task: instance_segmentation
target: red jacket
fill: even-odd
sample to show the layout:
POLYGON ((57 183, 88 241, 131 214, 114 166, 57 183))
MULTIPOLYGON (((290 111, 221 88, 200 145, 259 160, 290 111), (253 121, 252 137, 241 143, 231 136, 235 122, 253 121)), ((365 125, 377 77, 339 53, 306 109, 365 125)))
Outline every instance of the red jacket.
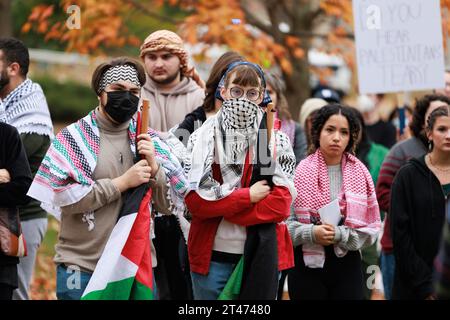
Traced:
MULTIPOLYGON (((246 187, 234 190, 228 197, 215 201, 204 200, 194 191, 189 192, 185 199, 186 204, 192 215, 192 218, 188 240, 188 251, 191 271, 204 275, 208 274, 214 240, 219 224, 223 218, 232 223, 243 226, 249 226, 264 223, 277 223, 276 227, 278 247, 278 260, 279 270, 284 270, 294 266, 293 246, 285 223, 279 223, 287 219, 289 215, 292 198, 287 187, 275 186, 266 198, 253 205, 250 201, 250 188, 246 187)), ((243 186, 248 186, 251 179, 252 165, 246 162, 241 182, 243 186)), ((223 183, 219 166, 214 163, 212 167, 214 180, 223 183)))

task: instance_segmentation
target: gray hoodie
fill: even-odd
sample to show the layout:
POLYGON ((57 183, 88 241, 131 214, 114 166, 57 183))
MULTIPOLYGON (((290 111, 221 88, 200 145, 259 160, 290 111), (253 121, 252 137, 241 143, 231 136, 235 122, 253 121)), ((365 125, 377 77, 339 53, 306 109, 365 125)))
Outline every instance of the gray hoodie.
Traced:
POLYGON ((155 130, 165 132, 182 122, 187 114, 191 112, 199 106, 203 104, 205 94, 203 89, 198 86, 195 81, 190 78, 183 77, 180 83, 173 88, 170 92, 161 92, 155 82, 147 76, 147 81, 141 91, 141 99, 146 99, 150 101, 150 114, 149 119, 150 127, 155 130))

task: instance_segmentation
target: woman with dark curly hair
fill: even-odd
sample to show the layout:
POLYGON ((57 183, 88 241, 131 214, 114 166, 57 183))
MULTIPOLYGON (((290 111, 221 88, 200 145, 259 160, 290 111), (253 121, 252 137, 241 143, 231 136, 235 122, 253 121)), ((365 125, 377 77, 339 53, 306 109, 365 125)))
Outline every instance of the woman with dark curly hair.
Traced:
POLYGON ((392 239, 395 249, 394 254, 396 263, 392 295, 394 299, 435 299, 435 295, 432 282, 433 270, 433 262, 439 250, 442 229, 444 225, 446 208, 446 200, 450 194, 450 107, 447 105, 436 109, 431 113, 427 122, 426 131, 429 148, 429 153, 420 157, 411 159, 400 169, 393 182, 391 194, 392 201, 390 206, 392 239))
POLYGON ((295 268, 291 269, 288 278, 290 299, 296 300, 355 299, 363 299, 363 278, 361 263, 360 249, 373 243, 378 235, 381 226, 378 206, 373 181, 365 165, 353 155, 360 128, 360 124, 349 107, 333 104, 319 109, 313 121, 312 136, 315 152, 302 161, 297 167, 294 181, 298 196, 294 201, 294 211, 288 222, 288 227, 295 250, 295 268), (335 219, 328 219, 321 210, 325 205, 331 212, 335 219))
POLYGON ((395 265, 394 254, 393 256, 394 248, 390 233, 390 223, 389 210, 392 184, 395 176, 398 171, 409 159, 420 157, 426 153, 428 141, 425 134, 425 128, 426 122, 431 112, 441 106, 450 105, 450 100, 447 96, 432 94, 434 95, 426 95, 416 101, 416 106, 413 112, 413 117, 409 127, 413 136, 409 139, 399 142, 394 145, 385 159, 380 170, 379 177, 376 186, 377 199, 381 210, 387 213, 384 223, 383 234, 381 240, 381 251, 380 262, 384 288, 385 298, 389 300, 392 294, 392 287, 395 265))

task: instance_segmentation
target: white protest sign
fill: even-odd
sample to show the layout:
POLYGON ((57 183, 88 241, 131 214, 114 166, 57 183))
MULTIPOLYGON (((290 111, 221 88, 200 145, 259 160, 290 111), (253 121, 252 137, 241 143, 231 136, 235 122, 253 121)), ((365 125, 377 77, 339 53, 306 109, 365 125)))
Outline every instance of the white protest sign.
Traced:
POLYGON ((353 0, 354 27, 355 31, 359 87, 359 93, 378 93, 423 90, 444 88, 444 55, 440 6, 440 0, 353 0))

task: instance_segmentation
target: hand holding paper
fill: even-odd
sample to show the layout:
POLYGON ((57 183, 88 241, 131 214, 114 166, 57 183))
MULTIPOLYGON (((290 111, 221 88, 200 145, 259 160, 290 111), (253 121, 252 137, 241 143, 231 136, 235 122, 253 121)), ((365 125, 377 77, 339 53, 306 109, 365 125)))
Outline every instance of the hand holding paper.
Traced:
POLYGON ((336 226, 340 223, 341 215, 340 208, 338 199, 333 200, 333 201, 319 209, 318 210, 322 223, 336 226))

